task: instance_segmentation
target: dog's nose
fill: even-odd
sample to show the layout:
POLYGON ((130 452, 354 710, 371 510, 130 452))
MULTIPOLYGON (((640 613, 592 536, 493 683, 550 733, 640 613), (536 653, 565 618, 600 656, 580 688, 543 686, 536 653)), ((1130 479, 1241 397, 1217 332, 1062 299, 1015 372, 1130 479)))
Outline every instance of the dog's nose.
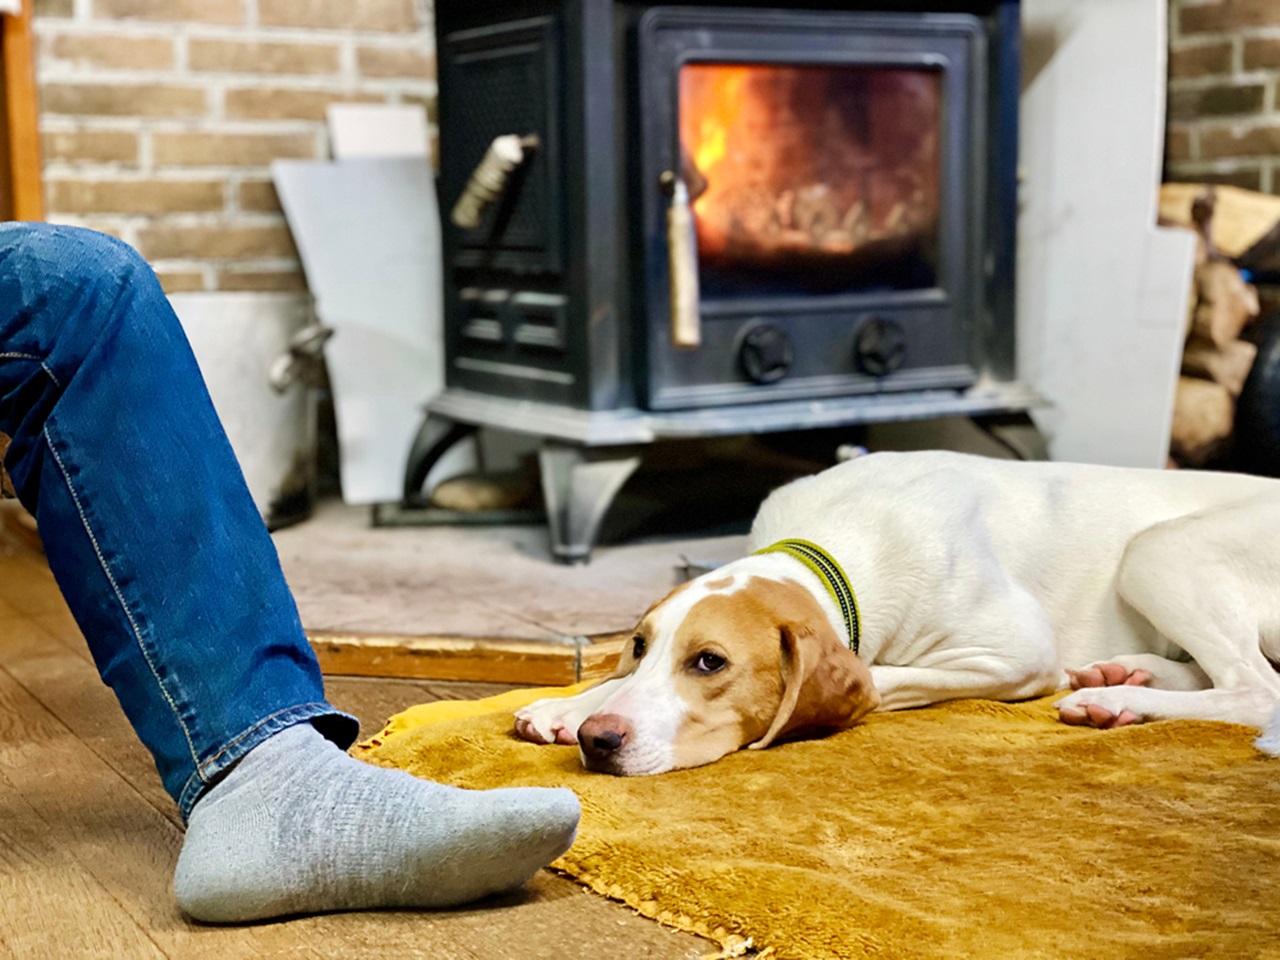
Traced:
POLYGON ((583 753, 587 760, 599 762, 607 760, 622 747, 630 734, 630 728, 626 721, 615 715, 605 714, 590 717, 579 726, 578 739, 583 753))

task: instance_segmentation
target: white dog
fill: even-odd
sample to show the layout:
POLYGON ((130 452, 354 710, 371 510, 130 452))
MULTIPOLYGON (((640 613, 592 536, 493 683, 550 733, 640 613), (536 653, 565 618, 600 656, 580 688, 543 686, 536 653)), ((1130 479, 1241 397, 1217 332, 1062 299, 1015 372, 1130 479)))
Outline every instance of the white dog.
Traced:
MULTIPOLYGON (((743 746, 762 747, 787 734, 849 725, 870 711, 906 709, 955 698, 1022 699, 1074 687, 1057 706, 1064 722, 1107 727, 1171 718, 1202 718, 1264 727, 1280 699, 1280 481, 1222 473, 1125 469, 1058 463, 1015 463, 941 452, 868 455, 783 487, 765 500, 751 531, 752 554, 682 586, 645 613, 612 678, 572 698, 542 700, 517 713, 516 733, 533 742, 578 744, 588 768, 623 775, 647 774, 707 763, 743 746)), ((1280 755, 1279 711, 1258 746, 1280 755)))

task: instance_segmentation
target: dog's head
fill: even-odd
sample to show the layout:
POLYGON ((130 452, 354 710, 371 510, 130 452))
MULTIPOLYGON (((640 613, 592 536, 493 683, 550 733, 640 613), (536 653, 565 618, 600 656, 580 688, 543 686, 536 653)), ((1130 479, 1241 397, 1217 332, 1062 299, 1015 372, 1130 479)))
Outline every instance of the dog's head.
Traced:
POLYGON ((741 573, 709 574, 679 588, 646 612, 625 648, 614 676, 623 680, 596 713, 581 724, 578 738, 587 768, 620 775, 650 774, 709 763, 745 746, 760 748, 791 734, 850 725, 878 706, 878 698, 868 669, 837 634, 814 596, 798 583, 741 573))

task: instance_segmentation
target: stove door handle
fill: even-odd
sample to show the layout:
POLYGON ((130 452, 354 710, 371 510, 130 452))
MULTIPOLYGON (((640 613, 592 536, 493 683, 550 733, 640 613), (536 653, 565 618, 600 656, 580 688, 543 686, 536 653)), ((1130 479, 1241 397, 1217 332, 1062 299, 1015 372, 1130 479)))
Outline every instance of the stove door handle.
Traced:
POLYGON ((666 219, 669 267, 671 341, 673 346, 680 349, 694 349, 701 345, 701 329, 697 242, 693 216, 688 189, 683 180, 672 171, 662 173, 661 182, 669 200, 666 219))

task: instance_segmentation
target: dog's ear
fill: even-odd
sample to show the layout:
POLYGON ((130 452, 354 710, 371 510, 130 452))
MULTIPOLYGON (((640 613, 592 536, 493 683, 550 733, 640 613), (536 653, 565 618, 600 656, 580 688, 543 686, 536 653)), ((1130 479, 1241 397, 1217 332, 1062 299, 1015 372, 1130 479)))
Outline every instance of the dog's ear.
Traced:
POLYGON ((761 739, 749 745, 753 749, 763 749, 780 737, 796 731, 829 727, 848 727, 876 708, 880 699, 867 666, 839 638, 829 624, 823 623, 817 626, 788 624, 781 626, 783 694, 777 713, 769 729, 761 739))

